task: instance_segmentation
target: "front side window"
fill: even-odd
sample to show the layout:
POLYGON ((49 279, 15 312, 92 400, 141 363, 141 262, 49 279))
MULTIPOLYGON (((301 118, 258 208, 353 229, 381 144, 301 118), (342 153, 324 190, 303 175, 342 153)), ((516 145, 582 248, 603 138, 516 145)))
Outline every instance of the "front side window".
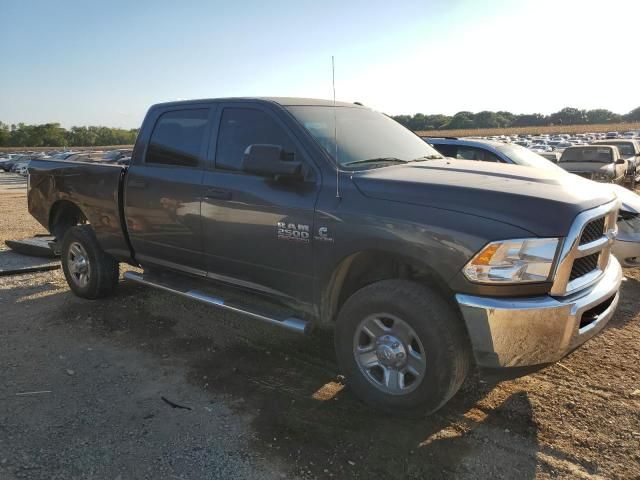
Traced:
POLYGON ((286 159, 292 160, 295 156, 295 147, 283 128, 268 114, 261 110, 249 108, 233 108, 224 108, 222 114, 217 144, 216 161, 216 168, 234 171, 241 171, 242 161, 247 147, 257 144, 268 144, 281 146, 286 154, 286 159))
POLYGON ((200 155, 202 151, 208 119, 209 109, 193 109, 173 111, 162 114, 157 121, 151 136, 146 158, 146 163, 166 165, 172 165, 192 167, 197 167, 200 162, 200 155))

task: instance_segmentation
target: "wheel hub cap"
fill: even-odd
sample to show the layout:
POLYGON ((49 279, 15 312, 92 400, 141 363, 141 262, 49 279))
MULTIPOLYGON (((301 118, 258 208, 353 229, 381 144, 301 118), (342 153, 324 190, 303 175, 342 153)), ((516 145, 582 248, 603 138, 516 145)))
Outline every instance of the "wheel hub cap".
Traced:
POLYGON ((386 365, 384 366, 399 368, 406 364, 407 357, 405 348, 399 339, 391 335, 384 335, 376 341, 376 355, 381 364, 386 365))
POLYGON ((87 253, 83 246, 79 242, 75 242, 70 245, 67 257, 67 264, 71 279, 75 284, 83 288, 87 286, 89 282, 90 272, 90 265, 87 253))
POLYGON ((426 372, 426 354, 421 341, 414 329, 405 321, 391 314, 382 313, 372 315, 364 319, 356 329, 354 337, 353 352, 358 367, 366 379, 377 388, 385 393, 393 395, 402 395, 410 393, 418 387, 423 380, 426 372))

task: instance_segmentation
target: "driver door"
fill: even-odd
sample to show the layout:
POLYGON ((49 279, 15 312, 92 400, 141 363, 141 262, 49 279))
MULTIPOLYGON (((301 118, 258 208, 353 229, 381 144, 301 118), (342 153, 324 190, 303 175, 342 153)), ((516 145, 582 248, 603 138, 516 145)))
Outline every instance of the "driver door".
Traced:
POLYGON ((313 284, 313 246, 312 237, 315 206, 319 190, 318 178, 301 147, 288 128, 273 112, 260 103, 224 103, 219 110, 218 121, 213 133, 216 139, 212 165, 204 173, 204 195, 201 208, 204 239, 204 254, 209 277, 284 298, 293 298, 306 302, 312 302, 313 284), (289 159, 302 161, 308 173, 305 179, 293 181, 279 181, 272 178, 242 171, 241 164, 246 147, 256 144, 281 145, 289 159))

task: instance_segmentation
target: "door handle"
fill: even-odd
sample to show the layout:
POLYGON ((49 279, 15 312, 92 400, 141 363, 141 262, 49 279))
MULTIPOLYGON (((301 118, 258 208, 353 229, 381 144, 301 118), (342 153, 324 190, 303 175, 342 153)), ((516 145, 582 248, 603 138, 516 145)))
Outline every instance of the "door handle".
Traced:
POLYGON ((139 180, 129 180, 128 184, 127 182, 127 187, 143 189, 147 187, 147 182, 139 180))
POLYGON ((211 188, 206 190, 204 198, 207 199, 230 200, 232 196, 231 191, 227 190, 214 188, 211 188))

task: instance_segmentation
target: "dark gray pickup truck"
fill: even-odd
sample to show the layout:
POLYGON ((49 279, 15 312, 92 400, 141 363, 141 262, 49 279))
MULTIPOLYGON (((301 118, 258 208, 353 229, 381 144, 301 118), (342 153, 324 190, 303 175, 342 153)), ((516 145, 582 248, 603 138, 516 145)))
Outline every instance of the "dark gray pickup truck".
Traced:
POLYGON ((444 158, 422 140, 386 116, 359 105, 304 99, 247 98, 174 102, 152 106, 142 125, 129 167, 60 161, 33 160, 29 170, 29 212, 56 237, 67 282, 77 295, 92 299, 111 294, 118 283, 118 262, 144 267, 144 273, 126 272, 125 278, 295 331, 308 332, 313 326, 334 325, 337 360, 353 391, 366 402, 393 413, 434 412, 456 393, 472 366, 518 375, 558 360, 599 332, 612 316, 617 305, 622 272, 610 249, 616 230, 618 202, 611 192, 594 185, 586 192, 552 172, 524 167, 444 158))

